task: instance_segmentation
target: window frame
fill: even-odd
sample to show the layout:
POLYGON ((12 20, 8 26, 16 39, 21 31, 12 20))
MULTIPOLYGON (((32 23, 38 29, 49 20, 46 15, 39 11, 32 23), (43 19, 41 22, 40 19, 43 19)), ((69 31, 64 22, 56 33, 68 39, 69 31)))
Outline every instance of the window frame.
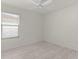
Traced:
MULTIPOLYGON (((13 15, 13 16, 18 16, 19 17, 19 20, 18 20, 18 25, 8 25, 8 24, 3 24, 1 23, 1 39, 12 39, 12 38, 19 38, 19 25, 20 25, 20 16, 18 14, 14 14, 14 13, 7 13, 7 12, 2 12, 2 13, 5 13, 12 16, 13 15), (2 31, 3 29, 2 29, 2 26, 18 26, 18 33, 17 33, 18 35, 13 37, 6 37, 6 38, 2 38, 2 31)), ((1 18, 2 19, 2 17, 1 18)), ((3 22, 1 21, 1 22, 3 22)))

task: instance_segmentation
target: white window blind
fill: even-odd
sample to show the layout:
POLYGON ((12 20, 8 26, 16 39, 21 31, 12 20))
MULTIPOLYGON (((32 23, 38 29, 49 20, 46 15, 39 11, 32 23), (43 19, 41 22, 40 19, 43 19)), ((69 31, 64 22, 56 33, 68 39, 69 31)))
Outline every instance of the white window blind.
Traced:
POLYGON ((18 36, 18 32, 19 20, 19 15, 12 14, 3 12, 1 13, 2 21, 1 23, 2 27, 2 38, 8 38, 17 37, 18 36))

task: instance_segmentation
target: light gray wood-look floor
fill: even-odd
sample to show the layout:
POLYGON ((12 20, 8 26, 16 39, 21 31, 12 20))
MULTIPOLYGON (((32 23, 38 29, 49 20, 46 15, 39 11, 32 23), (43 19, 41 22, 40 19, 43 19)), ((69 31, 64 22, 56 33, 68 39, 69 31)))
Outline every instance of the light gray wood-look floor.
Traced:
POLYGON ((77 52, 76 51, 65 48, 55 45, 51 44, 47 42, 39 42, 31 45, 25 46, 24 46, 13 49, 3 52, 2 53, 2 59, 77 59, 77 52))

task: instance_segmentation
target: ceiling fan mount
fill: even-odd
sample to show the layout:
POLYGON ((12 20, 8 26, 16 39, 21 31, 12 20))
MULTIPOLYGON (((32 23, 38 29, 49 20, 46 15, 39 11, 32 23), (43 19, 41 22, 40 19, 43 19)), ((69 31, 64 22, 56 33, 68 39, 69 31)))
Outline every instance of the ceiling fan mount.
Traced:
POLYGON ((51 0, 32 0, 32 3, 36 5, 37 7, 42 8, 47 5, 48 5, 53 1, 51 0))

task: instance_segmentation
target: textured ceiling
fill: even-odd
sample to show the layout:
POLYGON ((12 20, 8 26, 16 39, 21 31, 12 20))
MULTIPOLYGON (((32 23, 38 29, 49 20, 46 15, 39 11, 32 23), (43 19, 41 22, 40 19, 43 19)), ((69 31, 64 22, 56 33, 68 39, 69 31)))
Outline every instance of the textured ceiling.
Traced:
POLYGON ((77 2, 77 0, 52 0, 52 2, 48 5, 42 8, 37 8, 32 2, 32 0, 2 0, 2 3, 6 4, 20 8, 25 9, 31 10, 41 13, 45 13, 55 10, 59 10, 57 9, 63 8, 69 6, 73 4, 76 4, 77 2))

